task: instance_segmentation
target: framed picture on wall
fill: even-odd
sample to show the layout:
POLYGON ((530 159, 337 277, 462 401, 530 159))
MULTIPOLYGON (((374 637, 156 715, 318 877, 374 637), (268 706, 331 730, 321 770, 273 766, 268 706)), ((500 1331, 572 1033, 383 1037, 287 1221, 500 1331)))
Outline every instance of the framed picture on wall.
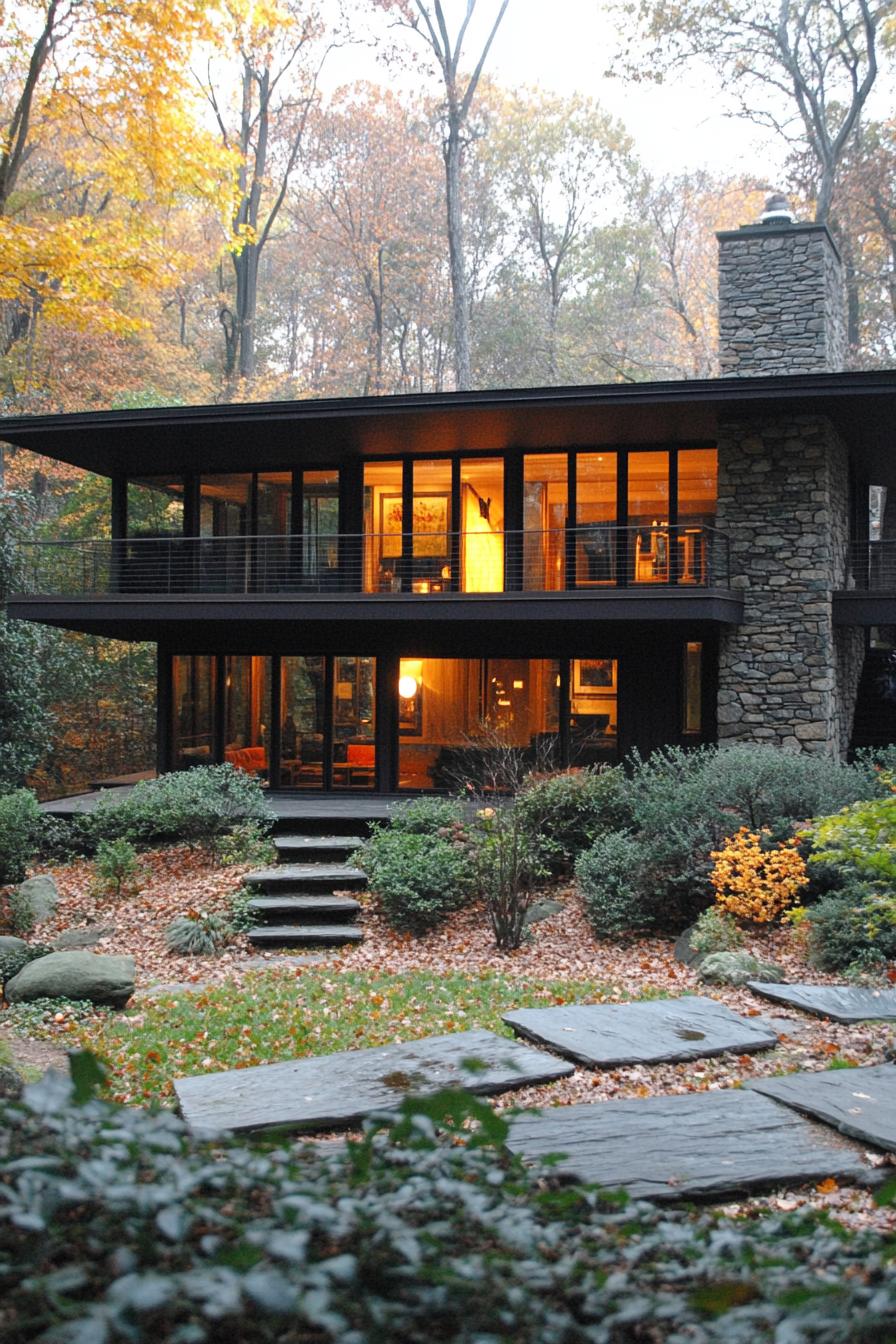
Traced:
MULTIPOLYGON (((442 556, 448 554, 448 521, 450 500, 447 495, 416 496, 413 502, 413 512, 414 554, 418 556, 442 556)), ((380 531, 382 535, 381 552, 384 557, 395 558, 402 554, 403 504, 401 495, 384 493, 380 499, 380 531)))
POLYGON ((572 694, 576 697, 589 697, 616 690, 617 663, 615 659, 592 660, 580 659, 573 662, 573 675, 572 694))

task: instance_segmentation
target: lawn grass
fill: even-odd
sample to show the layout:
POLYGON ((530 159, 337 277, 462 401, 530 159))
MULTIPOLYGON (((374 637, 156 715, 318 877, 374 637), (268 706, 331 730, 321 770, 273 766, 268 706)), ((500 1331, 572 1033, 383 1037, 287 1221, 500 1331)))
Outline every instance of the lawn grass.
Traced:
POLYGON ((607 986, 597 981, 517 981, 492 972, 473 975, 424 971, 395 974, 278 970, 250 976, 242 987, 227 985, 160 998, 130 1013, 82 1023, 77 1035, 81 1043, 102 1057, 110 1070, 110 1095, 127 1103, 163 1102, 171 1096, 174 1077, 232 1069, 479 1028, 512 1035, 501 1021, 501 1013, 512 1008, 599 1001, 611 995, 607 986))

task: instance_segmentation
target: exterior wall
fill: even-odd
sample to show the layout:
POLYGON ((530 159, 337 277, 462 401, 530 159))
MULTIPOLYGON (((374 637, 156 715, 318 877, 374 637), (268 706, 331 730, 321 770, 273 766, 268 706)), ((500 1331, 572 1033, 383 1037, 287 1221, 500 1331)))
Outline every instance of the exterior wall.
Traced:
POLYGON ((732 586, 744 591, 744 623, 724 633, 720 650, 718 725, 720 740, 754 740, 819 755, 839 756, 848 744, 864 647, 860 631, 833 631, 831 605, 832 589, 844 586, 848 524, 848 465, 846 447, 824 417, 803 416, 790 419, 745 419, 720 425, 718 527, 731 538, 732 586))
POLYGON ((721 374, 731 376, 783 375, 842 370, 845 366, 846 348, 845 312, 840 257, 824 224, 759 224, 719 234, 719 337, 721 374))

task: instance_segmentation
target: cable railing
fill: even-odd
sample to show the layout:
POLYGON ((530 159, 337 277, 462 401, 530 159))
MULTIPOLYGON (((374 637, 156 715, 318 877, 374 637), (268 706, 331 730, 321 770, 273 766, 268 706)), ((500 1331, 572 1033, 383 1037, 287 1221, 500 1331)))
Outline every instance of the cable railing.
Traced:
POLYGON ((598 524, 547 530, 415 532, 187 537, 161 536, 122 539, 25 542, 21 545, 15 595, 66 596, 232 594, 463 594, 516 592, 559 593, 574 591, 598 592, 623 587, 727 587, 729 578, 728 538, 711 527, 657 524, 640 528, 598 524))
POLYGON ((846 586, 865 591, 896 592, 896 538, 877 541, 850 543, 848 555, 848 576, 846 586))

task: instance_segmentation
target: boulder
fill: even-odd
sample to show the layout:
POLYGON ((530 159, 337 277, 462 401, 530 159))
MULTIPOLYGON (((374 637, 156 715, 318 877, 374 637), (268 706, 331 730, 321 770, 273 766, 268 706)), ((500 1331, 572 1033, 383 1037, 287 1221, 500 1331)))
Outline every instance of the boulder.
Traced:
POLYGON ((534 902, 527 910, 524 917, 524 925, 527 926, 533 923, 541 921, 563 911, 564 906, 561 902, 550 899, 542 899, 534 902))
POLYGON ((0 958, 6 953, 19 953, 26 949, 28 945, 25 939, 13 936, 0 936, 0 958))
POLYGON ((697 926, 691 925, 680 934, 674 945, 674 956, 676 960, 695 969, 700 965, 706 954, 695 950, 691 945, 690 939, 697 926))
POLYGON ((25 911, 30 913, 32 923, 37 924, 53 914, 58 903, 58 890, 53 876, 42 874, 22 881, 17 888, 18 899, 25 911))
POLYGON ((135 962, 130 956, 105 956, 86 951, 64 951, 52 953, 28 964, 5 985, 5 995, 10 1004, 30 1001, 40 998, 60 998, 89 1001, 95 1004, 122 1008, 134 992, 135 962))
POLYGON ((781 968, 772 963, 764 963, 747 951, 729 951, 709 954, 702 959, 697 969, 698 978, 704 982, 723 985, 742 986, 753 980, 770 980, 783 981, 784 975, 781 968))
POLYGON ((97 945, 104 938, 114 934, 115 930, 114 926, 95 924, 83 928, 66 930, 53 941, 52 947, 54 951, 88 949, 97 945))

